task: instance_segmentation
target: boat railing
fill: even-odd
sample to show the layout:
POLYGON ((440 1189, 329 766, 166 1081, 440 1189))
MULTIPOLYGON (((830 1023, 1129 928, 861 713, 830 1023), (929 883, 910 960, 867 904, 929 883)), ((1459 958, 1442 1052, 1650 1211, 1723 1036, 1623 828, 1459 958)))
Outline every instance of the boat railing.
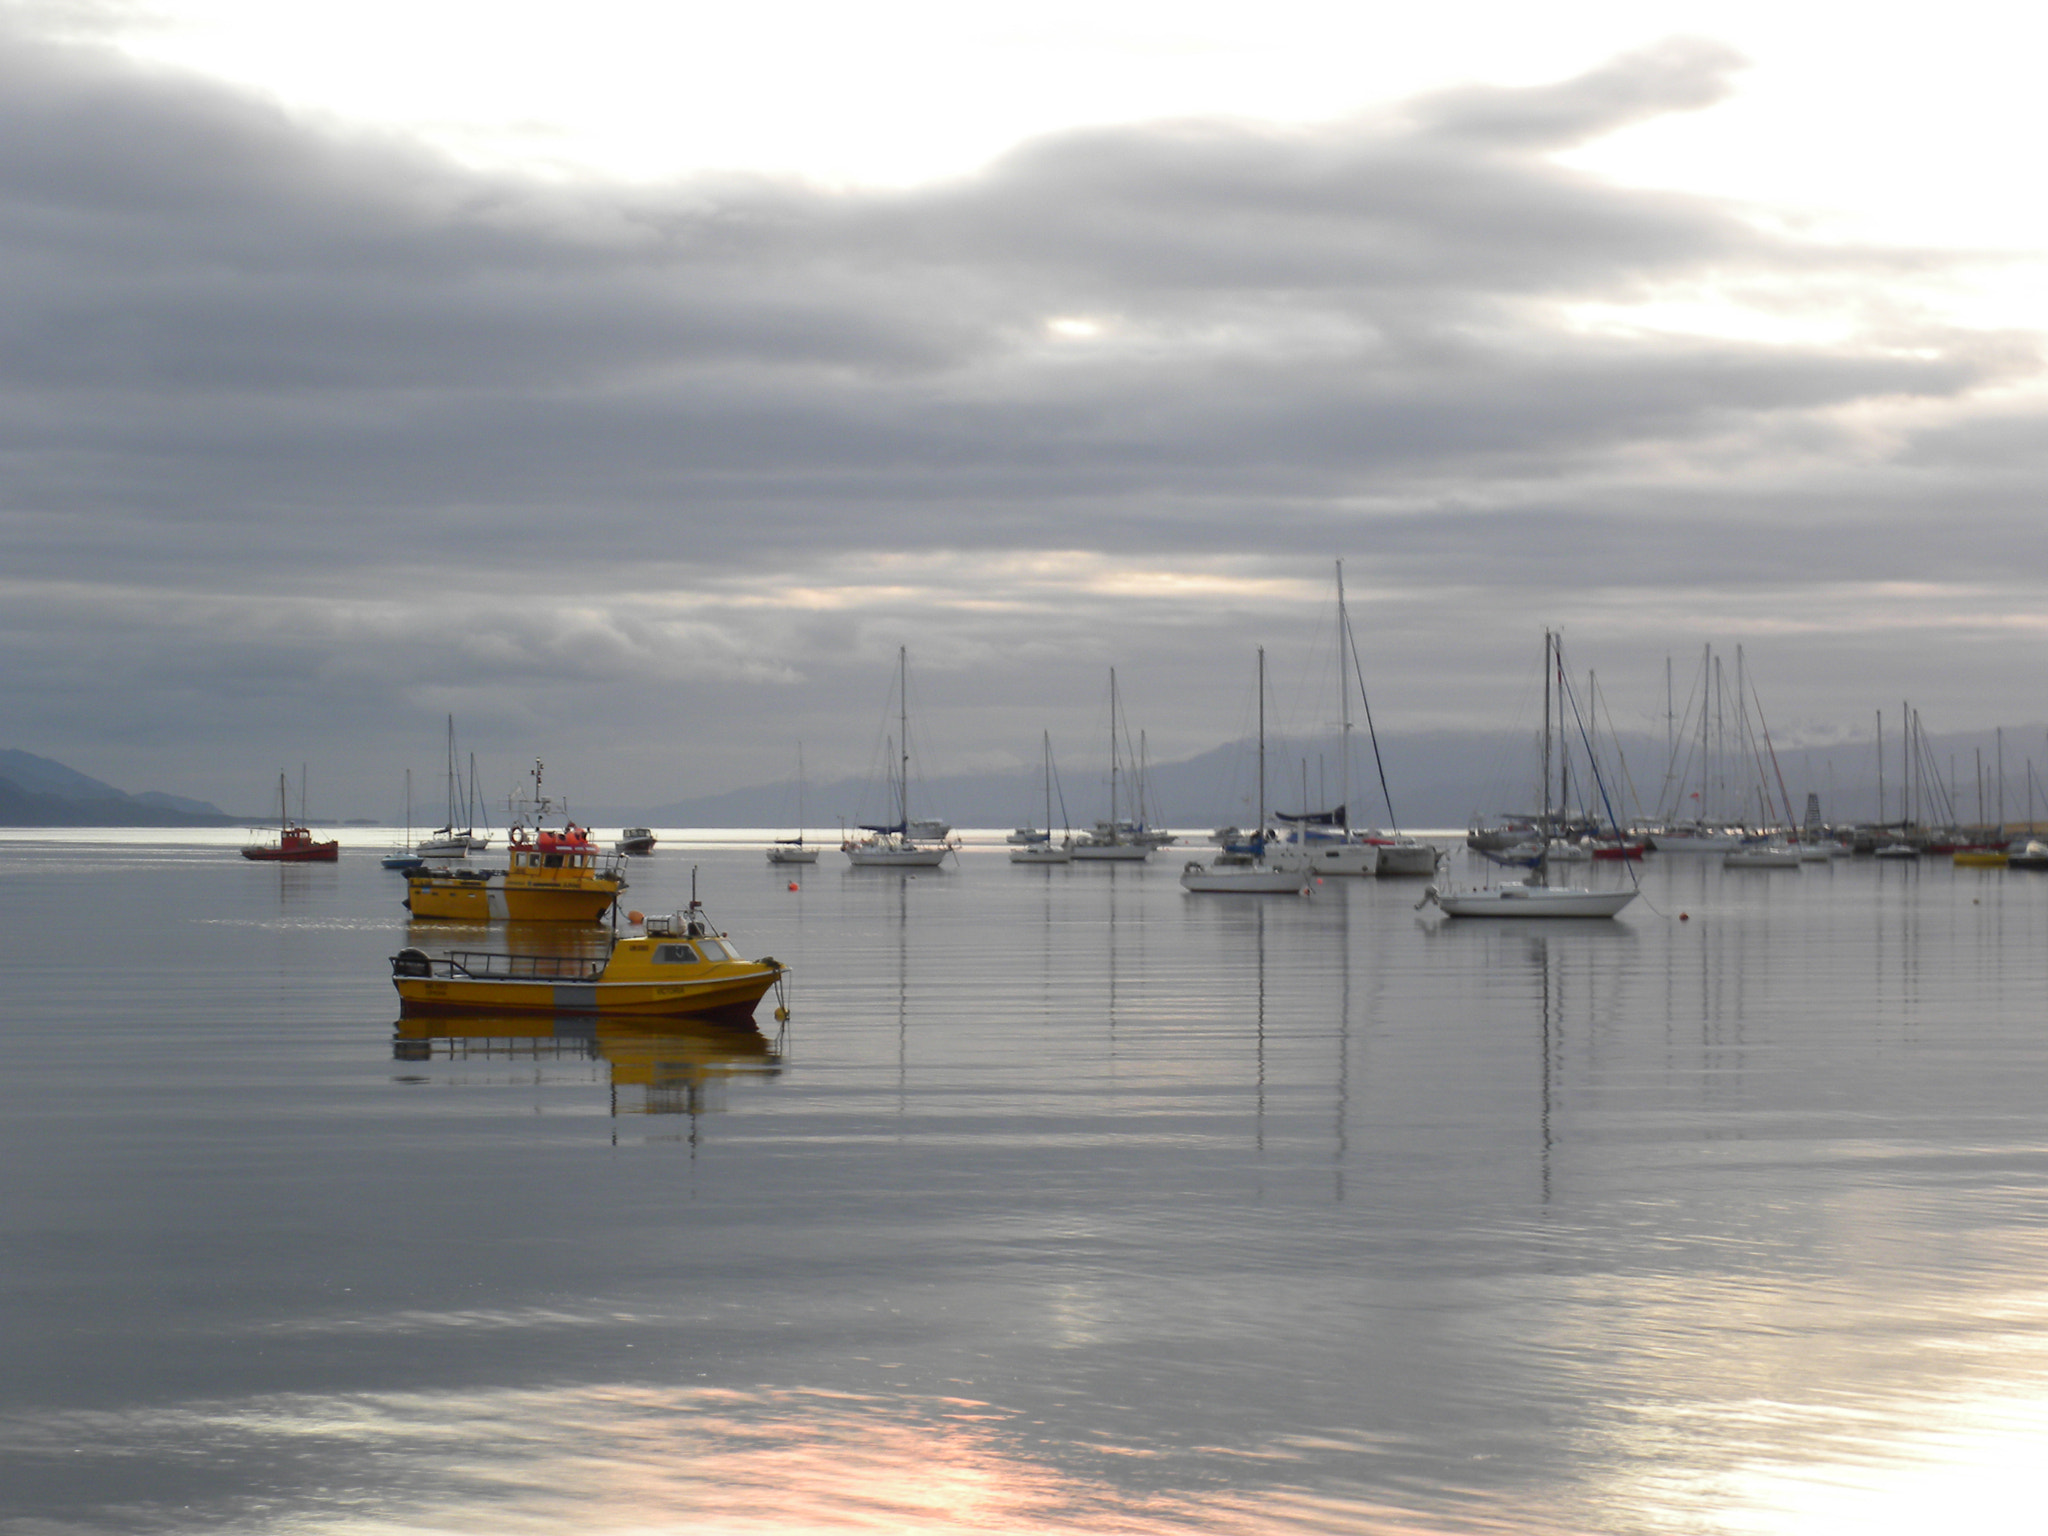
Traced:
POLYGON ((452 951, 432 961, 434 968, 447 976, 483 980, 553 981, 571 983, 589 983, 600 979, 605 963, 602 958, 472 951, 452 951))

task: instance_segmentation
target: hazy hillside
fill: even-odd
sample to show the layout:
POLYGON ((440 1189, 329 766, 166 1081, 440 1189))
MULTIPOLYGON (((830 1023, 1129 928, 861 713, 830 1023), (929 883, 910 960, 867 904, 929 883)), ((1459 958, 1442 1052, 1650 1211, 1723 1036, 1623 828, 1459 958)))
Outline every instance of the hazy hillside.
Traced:
MULTIPOLYGON (((1391 816, 1370 743, 1360 731, 1352 739, 1353 824, 1451 829, 1536 806, 1540 800, 1538 744, 1534 733, 1424 732, 1384 740, 1382 752, 1391 816)), ((1841 822, 1877 819, 1878 766, 1873 742, 1850 740, 1823 746, 1779 747, 1760 769, 1728 752, 1715 763, 1705 798, 1723 815, 1762 819, 1765 788, 1773 806, 1788 798, 1801 815, 1809 793, 1818 797, 1824 818, 1841 822)), ((2003 745, 2003 816, 2010 823, 2027 818, 2031 768, 2034 812, 2048 818, 2048 794, 2023 742, 2040 743, 2048 765, 2048 740, 2038 726, 2010 730, 1930 738, 1913 778, 1914 810, 1923 819, 1939 819, 1943 804, 1962 822, 1980 818, 1999 818, 1998 759, 2003 745)), ((1255 813, 1257 748, 1245 740, 1188 759, 1150 766, 1146 790, 1148 820, 1194 829, 1249 822, 1255 813)), ((1004 827, 1043 820, 1044 797, 1037 765, 1008 774, 912 778, 912 813, 942 817, 959 827, 1004 827)), ((1690 777, 1684 786, 1667 782, 1667 742, 1644 734, 1623 734, 1618 747, 1603 738, 1601 762, 1609 806, 1623 820, 1654 817, 1673 800, 1681 812, 1695 809, 1701 769, 1680 744, 1678 771, 1690 777)), ((792 782, 776 782, 607 815, 592 809, 593 818, 665 825, 795 827, 796 791, 792 782)), ((1325 807, 1337 801, 1338 744, 1328 739, 1268 743, 1267 804, 1278 812, 1325 807)), ((843 780, 806 786, 807 825, 816 832, 889 816, 882 786, 843 780)), ((1060 766, 1066 813, 1073 826, 1085 826, 1108 813, 1108 764, 1098 758, 1060 766)), ((1897 818, 1905 769, 1892 742, 1884 768, 1885 814, 1897 818)), ((1583 753, 1573 753, 1572 783, 1584 783, 1583 753)), ((1121 809, 1131 810, 1131 779, 1121 780, 1121 809)), ((1575 788, 1573 799, 1597 807, 1597 795, 1575 788)))
POLYGON ((242 818, 230 816, 209 803, 155 791, 133 796, 57 762, 16 749, 0 750, 0 826, 213 826, 241 824, 242 818))

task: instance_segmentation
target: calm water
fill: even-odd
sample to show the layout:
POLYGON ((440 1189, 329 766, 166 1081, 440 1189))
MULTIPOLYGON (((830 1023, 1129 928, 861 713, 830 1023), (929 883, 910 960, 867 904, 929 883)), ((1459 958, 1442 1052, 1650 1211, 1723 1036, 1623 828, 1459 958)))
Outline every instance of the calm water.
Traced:
POLYGON ((1737 872, 1682 861, 1644 871, 1645 898, 1614 924, 1454 924, 1414 910, 1414 884, 1330 882, 1311 899, 1187 897, 1172 851, 1145 869, 1013 869, 993 847, 934 877, 851 871, 832 853, 793 890, 752 845, 665 849, 634 867, 630 906, 664 911, 700 889, 743 950, 795 965, 792 1021, 757 1033, 398 1029, 387 955, 477 941, 480 930, 408 923, 369 833, 330 868, 247 865, 232 846, 113 833, 0 841, 0 920, 8 957, 0 1128, 0 1525, 10 1532, 1747 1532, 2029 1529, 2048 1406, 2048 1032, 2043 1003, 2048 878, 1938 864, 1737 872))

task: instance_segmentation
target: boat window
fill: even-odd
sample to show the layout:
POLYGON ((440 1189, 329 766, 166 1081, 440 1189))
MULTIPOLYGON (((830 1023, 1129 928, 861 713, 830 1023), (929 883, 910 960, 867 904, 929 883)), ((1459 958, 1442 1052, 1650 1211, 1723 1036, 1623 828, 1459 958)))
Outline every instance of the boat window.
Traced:
POLYGON ((683 964, 696 963, 699 957, 692 945, 685 943, 668 943, 655 946, 653 961, 659 964, 683 964))
POLYGON ((740 957, 738 953, 726 940, 718 938, 708 938, 703 941, 703 946, 708 954, 715 960, 720 958, 737 961, 740 957))
POLYGON ((562 867, 562 856, 556 852, 543 856, 543 866, 552 869, 562 867))

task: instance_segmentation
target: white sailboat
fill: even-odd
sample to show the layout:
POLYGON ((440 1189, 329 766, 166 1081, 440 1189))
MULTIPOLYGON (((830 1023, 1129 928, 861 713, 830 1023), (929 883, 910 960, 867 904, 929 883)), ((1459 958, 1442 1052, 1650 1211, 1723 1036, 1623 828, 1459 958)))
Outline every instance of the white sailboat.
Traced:
POLYGON ((1043 772, 1045 795, 1045 836, 1012 847, 1009 857, 1010 863, 1041 865, 1066 864, 1071 862, 1074 842, 1070 832, 1058 843, 1053 842, 1051 832, 1053 771, 1049 731, 1044 732, 1043 747, 1043 772))
POLYGON ((1144 862, 1154 850, 1152 843, 1136 839, 1119 819, 1118 795, 1120 764, 1118 735, 1119 712, 1115 669, 1110 668, 1110 814, 1106 821, 1098 823, 1096 829, 1075 842, 1070 855, 1074 861, 1107 862, 1144 862))
POLYGON ((403 871, 418 868, 424 863, 424 858, 413 848, 412 831, 412 803, 410 773, 409 767, 404 773, 406 818, 405 842, 401 849, 395 850, 381 859, 381 866, 386 869, 403 871))
MULTIPOLYGON (((1350 818, 1351 792, 1349 745, 1352 723, 1349 708, 1350 659, 1341 560, 1336 563, 1337 605, 1338 688, 1340 707, 1339 768, 1338 776, 1340 803, 1333 811, 1309 812, 1305 804, 1301 817, 1280 817, 1295 826, 1288 840, 1267 850, 1267 857, 1275 867, 1327 875, 1371 877, 1380 873, 1382 854, 1381 847, 1353 836, 1350 818)), ((1434 851, 1430 849, 1430 868, 1434 869, 1434 851)))
POLYGON ((899 721, 901 733, 901 757, 895 761, 896 819, 892 824, 862 826, 868 837, 844 841, 842 848, 855 868, 938 868, 953 849, 949 843, 919 840, 915 835, 908 804, 909 750, 907 716, 907 648, 899 646, 899 721))
MULTIPOLYGON (((1434 903, 1449 917, 1586 918, 1612 918, 1636 896, 1636 889, 1600 890, 1548 884, 1547 848, 1524 882, 1460 891, 1443 891, 1432 883, 1416 906, 1434 903)), ((1556 635, 1545 631, 1543 806, 1544 826, 1552 826, 1550 768, 1553 682, 1560 691, 1560 717, 1562 713, 1563 668, 1556 635)))
POLYGON ((1262 646, 1258 650, 1259 725, 1258 750, 1258 852, 1254 854, 1223 853, 1208 864, 1190 860, 1179 879, 1183 888, 1192 893, 1236 894, 1308 894, 1311 878, 1305 869, 1276 867, 1265 858, 1265 825, 1267 817, 1265 769, 1265 652, 1262 646))
POLYGON ((446 780, 446 807, 444 824, 419 840, 413 850, 424 858, 441 859, 466 858, 472 847, 470 826, 464 815, 464 803, 456 763, 455 740, 451 713, 447 717, 446 780))
POLYGON ((490 826, 488 806, 485 797, 479 793, 475 758, 473 752, 469 756, 468 782, 465 805, 465 827, 469 852, 486 852, 495 834, 490 826), (480 810, 485 830, 480 834, 476 829, 480 810))
POLYGON ((801 742, 797 746, 797 791, 798 829, 795 838, 774 840, 766 850, 767 862, 780 865, 815 864, 821 851, 816 845, 807 845, 804 836, 805 817, 804 810, 805 778, 801 742))

